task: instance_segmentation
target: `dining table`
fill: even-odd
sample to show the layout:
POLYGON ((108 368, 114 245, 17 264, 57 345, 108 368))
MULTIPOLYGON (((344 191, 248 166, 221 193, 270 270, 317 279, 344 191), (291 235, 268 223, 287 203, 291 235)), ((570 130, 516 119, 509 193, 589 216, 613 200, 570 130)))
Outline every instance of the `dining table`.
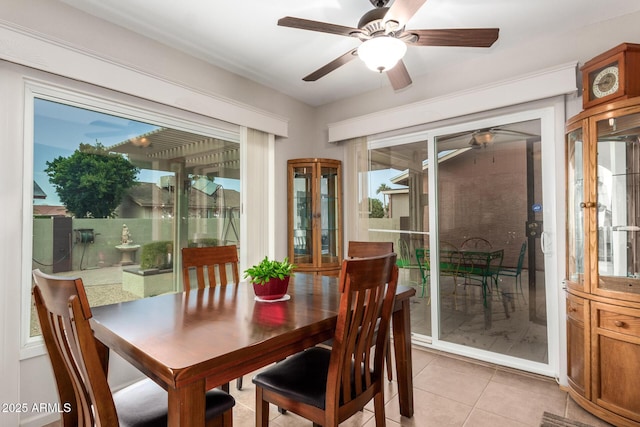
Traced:
MULTIPOLYGON (((115 352, 165 389, 168 393, 168 426, 204 426, 205 391, 228 383, 237 378, 332 338, 336 324, 340 297, 336 277, 297 273, 291 278, 287 294, 281 300, 270 302, 256 300, 251 284, 245 282, 169 294, 92 308, 91 324, 104 360, 108 362, 109 352, 115 352)), ((416 294, 415 288, 399 285, 396 294, 391 330, 395 360, 400 412, 404 417, 412 417, 414 412, 411 349, 410 298, 416 294)))

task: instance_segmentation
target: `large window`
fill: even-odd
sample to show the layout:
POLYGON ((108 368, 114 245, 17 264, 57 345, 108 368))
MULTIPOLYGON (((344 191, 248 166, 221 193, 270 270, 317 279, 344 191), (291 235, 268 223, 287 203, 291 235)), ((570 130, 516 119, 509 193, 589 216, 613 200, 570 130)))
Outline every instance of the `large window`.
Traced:
MULTIPOLYGON (((81 100, 72 94, 36 89, 28 102, 33 104, 33 177, 32 266, 50 274, 82 277, 90 303, 94 306, 147 297, 181 290, 180 249, 187 246, 240 245, 240 165, 239 132, 230 124, 219 128, 110 104, 83 96, 81 100)), ((37 317, 32 309, 28 337, 40 335, 37 317)))

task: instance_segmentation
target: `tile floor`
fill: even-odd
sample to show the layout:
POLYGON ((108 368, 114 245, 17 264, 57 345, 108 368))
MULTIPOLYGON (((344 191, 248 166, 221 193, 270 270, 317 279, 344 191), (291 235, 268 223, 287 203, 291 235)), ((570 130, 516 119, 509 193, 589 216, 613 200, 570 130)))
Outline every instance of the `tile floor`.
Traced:
MULTIPOLYGON (((396 382, 388 382, 385 390, 387 426, 422 426, 509 427, 539 426, 542 415, 546 411, 588 424, 595 427, 606 427, 611 425, 594 417, 575 404, 553 380, 483 363, 444 353, 414 348, 413 355, 415 416, 410 419, 400 416, 399 412, 396 382)), ((244 386, 241 391, 235 390, 235 382, 230 386, 237 403, 234 409, 234 427, 247 427, 255 425, 254 416, 255 389, 251 381, 251 374, 244 377, 244 386)), ((272 427, 312 426, 310 422, 290 413, 281 416, 273 406, 270 411, 272 427)), ((373 404, 364 411, 355 415, 340 426, 348 427, 373 427, 375 423, 373 416, 373 404)), ((58 427, 59 423, 52 423, 45 427, 58 427)))

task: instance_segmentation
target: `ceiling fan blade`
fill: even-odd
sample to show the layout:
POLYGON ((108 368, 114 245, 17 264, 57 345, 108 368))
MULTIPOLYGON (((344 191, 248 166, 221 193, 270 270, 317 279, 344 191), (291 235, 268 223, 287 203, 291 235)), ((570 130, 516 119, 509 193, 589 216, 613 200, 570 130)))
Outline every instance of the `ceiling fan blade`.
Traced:
POLYGON ((404 63, 401 59, 395 66, 386 72, 389 80, 394 90, 399 90, 404 88, 410 85, 413 82, 404 63))
POLYGON ((383 19, 383 22, 393 21, 398 22, 400 28, 404 27, 406 24, 424 4, 427 0, 395 0, 383 19))
POLYGON ((304 81, 315 81, 324 76, 357 57, 357 48, 351 50, 332 61, 310 74, 303 78, 304 81))
POLYGON ((490 47, 497 40, 499 32, 499 28, 484 28, 480 29, 440 29, 418 30, 411 30, 407 32, 417 35, 419 37, 417 41, 408 43, 419 46, 446 46, 469 47, 490 47))
POLYGON ((286 16, 278 20, 278 25, 281 26, 302 29, 339 35, 348 36, 356 35, 362 32, 362 31, 356 28, 349 27, 328 23, 286 16))

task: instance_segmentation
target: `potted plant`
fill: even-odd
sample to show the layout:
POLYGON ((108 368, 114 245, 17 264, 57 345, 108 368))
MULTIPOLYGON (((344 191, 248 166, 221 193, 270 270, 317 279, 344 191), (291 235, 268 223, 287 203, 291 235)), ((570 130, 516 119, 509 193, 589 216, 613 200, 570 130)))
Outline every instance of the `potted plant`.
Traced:
POLYGON ((249 268, 244 271, 244 278, 248 278, 253 285, 254 291, 257 297, 261 299, 268 300, 280 299, 286 294, 290 278, 293 274, 294 265, 285 257, 283 261, 270 260, 267 256, 259 263, 249 268))

